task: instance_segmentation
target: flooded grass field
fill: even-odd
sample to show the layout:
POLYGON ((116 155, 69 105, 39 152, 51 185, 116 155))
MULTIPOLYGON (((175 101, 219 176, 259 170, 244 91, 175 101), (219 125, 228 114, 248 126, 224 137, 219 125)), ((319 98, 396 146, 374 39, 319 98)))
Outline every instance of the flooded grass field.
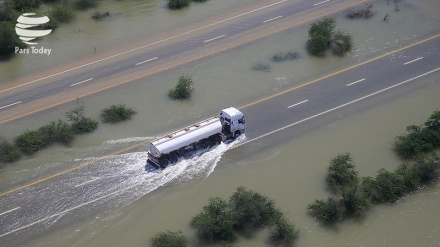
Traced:
MULTIPOLYGON (((198 246, 188 222, 212 196, 228 197, 237 187, 242 185, 275 199, 278 206, 301 231, 296 246, 437 246, 440 242, 438 212, 440 186, 435 184, 403 199, 395 205, 377 206, 370 210, 368 216, 360 221, 347 221, 329 229, 319 225, 306 211, 307 203, 328 197, 323 178, 329 159, 339 153, 351 151, 361 176, 372 176, 380 168, 394 169, 400 162, 390 150, 390 142, 409 125, 422 123, 433 110, 440 108, 438 81, 411 94, 339 120, 289 142, 265 149, 248 157, 234 156, 234 152, 228 152, 205 171, 194 177, 190 174, 172 179, 159 189, 136 191, 136 197, 122 198, 122 203, 103 212, 97 212, 95 217, 75 221, 19 245, 27 246, 147 246, 152 236, 160 230, 180 230, 190 238, 190 246, 198 246)), ((154 137, 216 113, 221 107, 232 105, 240 106, 352 64, 360 62, 440 32, 439 20, 440 4, 427 0, 417 2, 400 0, 397 13, 394 5, 381 0, 373 2, 376 16, 368 20, 347 20, 342 13, 336 17, 339 28, 351 34, 354 40, 354 50, 346 57, 329 56, 323 59, 311 58, 305 53, 304 46, 307 36, 307 25, 274 35, 214 56, 83 99, 87 115, 98 118, 101 110, 117 102, 135 108, 138 112, 131 121, 116 125, 102 124, 95 133, 78 137, 70 147, 56 146, 15 163, 4 165, 0 171, 0 187, 3 191, 71 167, 89 158, 98 157, 154 137), (179 75, 190 74, 195 82, 195 92, 189 101, 172 101, 166 96, 168 89, 174 86, 179 75), (302 56, 297 60, 280 63, 270 62, 273 53, 295 51, 302 56), (271 72, 253 71, 250 67, 259 62, 271 65, 271 72), (388 22, 381 20, 386 14, 390 16, 388 22)), ((71 51, 62 51, 65 45, 55 49, 55 62, 64 64, 66 54, 72 59, 88 53, 99 42, 99 50, 118 45, 123 41, 120 34, 130 26, 164 18, 143 33, 133 34, 132 39, 177 27, 208 16, 227 5, 226 11, 253 1, 230 1, 231 5, 210 0, 204 5, 195 5, 186 11, 169 13, 164 7, 164 1, 101 1, 100 10, 120 13, 107 21, 95 23, 87 19, 88 12, 78 21, 61 30, 50 39, 68 39, 73 43, 71 51), (89 47, 81 47, 82 51, 77 53, 79 39, 91 39, 89 47), (80 30, 76 35, 66 34, 76 29, 80 30), (99 39, 94 35, 92 29, 100 32, 99 39), (148 5, 137 9, 139 3, 148 5)), ((10 139, 27 129, 32 129, 64 116, 65 112, 75 107, 73 103, 14 122, 1 125, 0 135, 10 139)), ((50 63, 35 67, 36 60, 16 57, 9 64, 0 64, 1 81, 49 67, 50 63)), ((145 157, 144 145, 134 153, 113 157, 109 160, 119 166, 128 161, 131 167, 145 157)), ((237 244, 242 247, 253 246, 269 246, 266 242, 267 232, 261 230, 251 239, 240 238, 237 244)), ((111 175, 118 176, 117 169, 111 175)))

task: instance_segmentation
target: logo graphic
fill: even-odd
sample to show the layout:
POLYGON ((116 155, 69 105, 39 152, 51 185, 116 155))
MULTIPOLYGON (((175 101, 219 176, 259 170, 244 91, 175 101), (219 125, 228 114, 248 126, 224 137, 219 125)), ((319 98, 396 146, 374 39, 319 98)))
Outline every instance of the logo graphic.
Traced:
POLYGON ((45 30, 39 30, 29 29, 49 22, 49 18, 47 16, 41 17, 28 17, 36 15, 35 13, 25 13, 18 17, 16 26, 15 27, 16 32, 20 39, 25 43, 31 45, 36 45, 37 43, 32 42, 28 42, 40 37, 45 36, 49 34, 52 30, 51 29, 45 30))

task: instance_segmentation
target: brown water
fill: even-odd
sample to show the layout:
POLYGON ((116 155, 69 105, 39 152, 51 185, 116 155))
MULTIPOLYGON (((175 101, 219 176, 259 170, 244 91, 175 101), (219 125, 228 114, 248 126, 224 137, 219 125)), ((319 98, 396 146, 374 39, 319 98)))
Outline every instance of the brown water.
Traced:
MULTIPOLYGON (((393 169, 399 162, 390 150, 390 141, 409 124, 422 122, 439 104, 438 94, 440 88, 438 84, 417 91, 406 97, 356 114, 323 127, 289 142, 248 157, 234 156, 234 152, 226 153, 219 163, 214 158, 203 172, 186 173, 181 171, 176 178, 166 182, 166 186, 156 190, 142 190, 121 200, 119 207, 97 214, 96 218, 79 221, 49 232, 26 246, 146 246, 150 238, 158 231, 180 229, 188 236, 193 236, 192 230, 188 228, 188 222, 212 196, 229 196, 238 186, 243 185, 272 197, 286 214, 302 231, 296 246, 437 246, 440 241, 438 232, 439 226, 438 218, 439 186, 435 185, 403 200, 398 205, 375 207, 362 222, 345 222, 330 230, 320 226, 305 212, 306 205, 315 199, 327 197, 323 177, 329 158, 341 152, 352 152, 361 176, 373 175, 381 167, 393 169)), ((310 58, 304 53, 304 43, 307 38, 307 26, 303 26, 167 72, 132 83, 124 87, 101 93, 84 101, 88 114, 97 118, 100 110, 114 103, 123 103, 136 109, 138 113, 132 121, 115 126, 103 125, 95 133, 77 138, 71 147, 55 147, 3 168, 0 174, 1 191, 75 165, 90 157, 95 157, 152 137, 192 122, 196 118, 205 117, 216 112, 221 106, 242 105, 264 96, 299 84, 311 78, 336 70, 439 32, 438 18, 433 14, 440 12, 440 4, 427 0, 417 3, 401 2, 399 12, 394 12, 394 7, 380 2, 375 3, 376 19, 347 21, 340 15, 337 19, 339 28, 352 34, 355 42, 354 51, 346 57, 310 58), (181 74, 192 74, 196 91, 190 101, 169 101, 165 94, 181 74), (268 61, 275 52, 297 50, 302 56, 299 60, 277 64, 268 61), (250 66, 259 61, 271 64, 273 69, 269 73, 251 71, 250 66), (387 12, 391 14, 389 23, 380 21, 387 12), (163 111, 157 112, 158 104, 163 111), (121 102, 113 102, 116 97, 121 102), (231 92, 232 87, 238 88, 231 92)), ((57 119, 74 106, 70 104, 12 123, 1 125, 1 135, 11 138, 26 129, 45 124, 50 119, 57 119)), ((145 158, 145 152, 114 156, 105 161, 118 166, 136 167, 137 163, 145 158)), ((240 239, 239 246, 265 246, 265 231, 248 240, 240 239)), ((29 73, 32 63, 22 61, 22 65, 15 65, 16 75, 29 73)), ((185 12, 199 9, 224 6, 209 0, 206 5, 194 6, 185 12)), ((151 14, 162 11, 167 13, 161 1, 156 1, 151 14)), ((134 175, 133 183, 146 183, 145 178, 134 175)), ((100 36, 107 41, 111 40, 110 30, 108 36, 100 36)), ((121 24, 108 24, 108 30, 121 24)), ((202 10, 197 16, 205 16, 202 10)), ((128 26, 135 22, 126 21, 128 26)))

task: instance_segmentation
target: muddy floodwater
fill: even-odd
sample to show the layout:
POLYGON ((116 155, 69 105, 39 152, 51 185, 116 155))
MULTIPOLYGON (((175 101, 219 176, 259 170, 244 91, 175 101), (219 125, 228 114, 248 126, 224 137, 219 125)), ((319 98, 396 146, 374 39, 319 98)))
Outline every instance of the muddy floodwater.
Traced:
MULTIPOLYGON (((273 198, 279 207, 301 232, 295 246, 440 246, 439 183, 434 183, 404 198, 394 205, 374 206, 364 219, 340 223, 334 228, 324 228, 307 214, 306 206, 314 200, 327 198, 324 176, 329 159, 339 153, 350 152, 361 176, 373 176, 379 168, 393 169, 401 162, 391 150, 391 142, 395 136, 402 133, 407 125, 420 124, 436 109, 440 109, 440 85, 437 78, 429 77, 430 84, 407 95, 361 111, 320 127, 285 143, 263 149, 244 157, 231 146, 222 146, 191 163, 180 163, 161 176, 139 174, 146 157, 145 147, 126 153, 105 158, 98 164, 106 176, 127 176, 126 186, 139 186, 129 194, 112 199, 104 210, 98 210, 92 217, 57 226, 57 220, 44 223, 48 230, 32 239, 22 242, 19 246, 148 246, 152 236, 160 230, 181 230, 190 240, 190 246, 198 246, 188 222, 212 196, 228 197, 238 186, 245 186, 273 198)), ((56 146, 12 164, 7 164, 0 168, 0 191, 4 191, 143 141, 150 141, 154 137, 216 113, 222 107, 243 105, 326 74, 369 59, 439 33, 440 3, 431 0, 415 1, 402 0, 397 6, 386 1, 373 1, 375 16, 368 20, 347 20, 342 13, 336 16, 338 28, 352 34, 355 46, 352 52, 345 57, 310 58, 304 51, 304 44, 307 39, 307 24, 157 75, 146 78, 81 100, 85 106, 87 115, 97 118, 102 109, 114 103, 123 103, 139 111, 131 121, 116 125, 102 124, 95 133, 78 137, 70 147, 56 146), (195 91, 189 101, 172 101, 165 95, 183 73, 191 75, 194 81, 195 91), (282 63, 274 63, 269 60, 274 53, 293 50, 301 55, 299 59, 282 63), (271 67, 270 72, 254 71, 250 68, 256 63, 268 63, 271 67), (390 17, 386 23, 382 19, 387 13, 390 17)), ((132 26, 159 18, 164 19, 159 26, 146 30, 148 35, 189 23, 213 14, 221 7, 225 12, 250 1, 228 1, 229 7, 217 1, 209 1, 180 12, 167 12, 162 1, 103 1, 100 10, 120 13, 105 21, 96 23, 84 18, 58 31, 50 39, 64 39, 62 34, 77 30, 77 34, 68 37, 73 47, 82 47, 80 52, 73 48, 62 55, 54 55, 57 64, 67 62, 66 55, 74 59, 94 50, 92 46, 99 43, 98 49, 116 46, 122 42, 120 33, 132 26), (90 37, 90 47, 80 46, 79 40, 90 37), (95 32, 85 27, 97 25, 95 32), (101 32, 98 36, 91 34, 101 32)), ((0 136, 10 139, 27 129, 32 129, 62 117, 76 103, 70 103, 30 117, 2 125, 0 136)), ((41 63, 36 68, 34 58, 15 57, 10 63, 0 64, 1 81, 30 73, 54 65, 41 63)), ((249 239, 239 238, 237 244, 242 247, 269 246, 266 241, 267 232, 262 230, 249 239)), ((132 40, 142 37, 133 33, 132 40)))

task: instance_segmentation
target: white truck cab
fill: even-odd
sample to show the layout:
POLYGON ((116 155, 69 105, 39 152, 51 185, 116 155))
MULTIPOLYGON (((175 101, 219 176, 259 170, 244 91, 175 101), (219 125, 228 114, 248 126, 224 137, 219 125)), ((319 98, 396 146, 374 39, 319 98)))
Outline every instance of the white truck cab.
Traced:
POLYGON ((230 107, 230 108, 223 109, 220 113, 220 120, 222 127, 222 131, 224 135, 229 136, 229 135, 234 139, 240 135, 245 132, 245 121, 244 114, 240 111, 234 107, 230 107))

